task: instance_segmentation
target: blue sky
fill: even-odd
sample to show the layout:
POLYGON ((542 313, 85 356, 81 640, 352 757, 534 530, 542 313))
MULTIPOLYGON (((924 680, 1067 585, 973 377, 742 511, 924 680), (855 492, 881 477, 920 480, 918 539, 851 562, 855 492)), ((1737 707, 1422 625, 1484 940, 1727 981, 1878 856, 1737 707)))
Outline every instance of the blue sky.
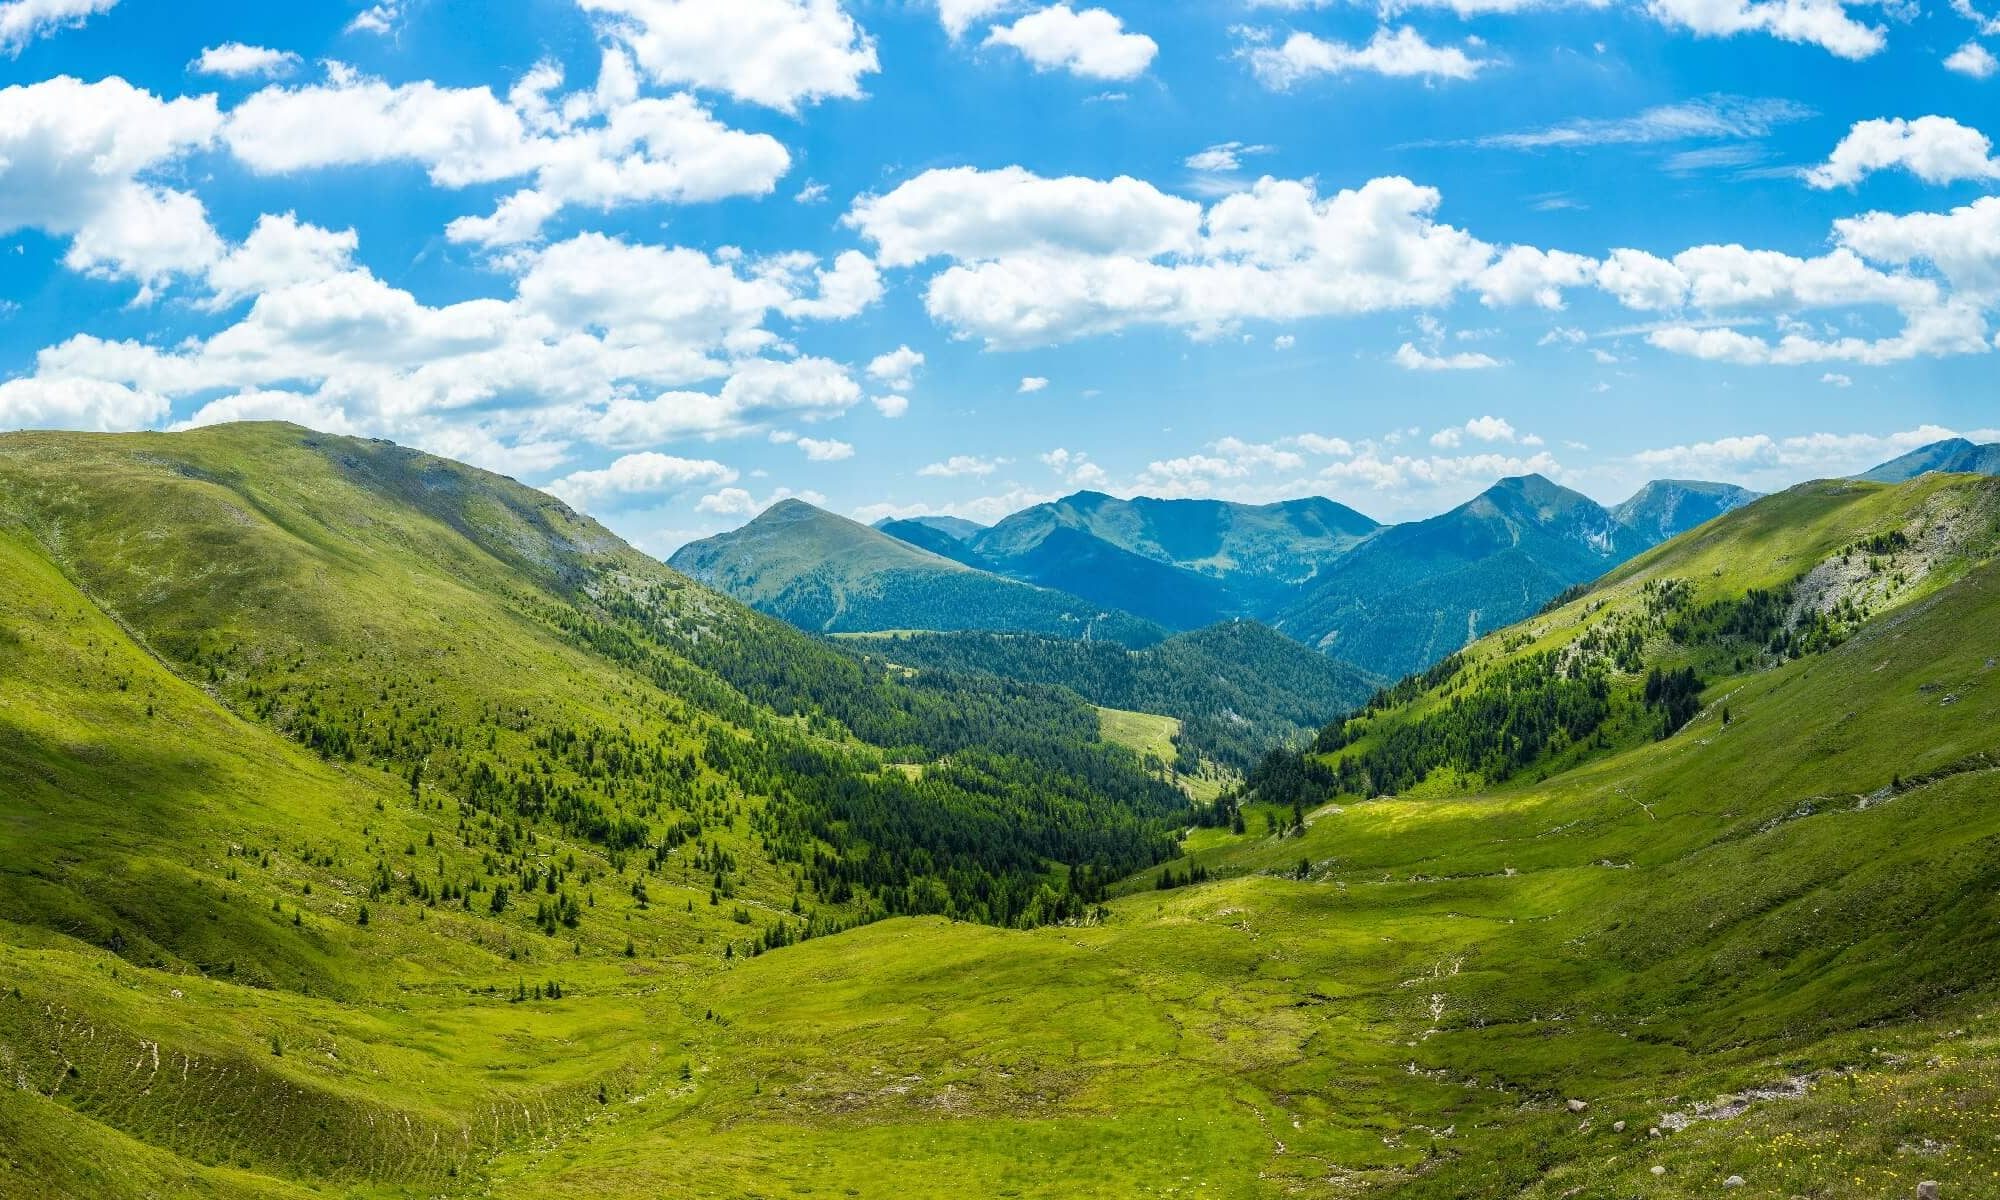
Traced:
POLYGON ((1765 488, 1860 468, 1950 431, 1991 438, 2000 422, 2000 156, 2000 16, 1969 2, 1431 0, 1375 6, 1328 0, 1022 0, 472 0, 183 5, 154 0, 0 0, 0 427, 162 428, 257 416, 400 440, 546 485, 658 554, 795 493, 858 517, 942 510, 984 519, 1076 488, 1261 500, 1318 492, 1388 520, 1439 511, 1505 474, 1536 469, 1608 501, 1659 475, 1718 477, 1765 488))

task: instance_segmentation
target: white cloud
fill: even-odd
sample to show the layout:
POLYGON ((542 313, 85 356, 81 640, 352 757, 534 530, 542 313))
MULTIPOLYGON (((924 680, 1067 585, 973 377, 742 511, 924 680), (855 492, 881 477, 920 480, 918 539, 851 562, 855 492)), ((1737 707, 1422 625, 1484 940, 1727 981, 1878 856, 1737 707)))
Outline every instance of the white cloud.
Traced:
MULTIPOLYGON (((932 318, 960 337, 978 337, 995 349, 1043 345, 1145 325, 1168 326, 1200 338, 1238 332, 1243 323, 1442 307, 1470 291, 1491 307, 1529 303, 1560 309, 1568 289, 1596 286, 1630 309, 1669 315, 1665 322, 1628 331, 1669 352, 1743 364, 1878 363, 1988 349, 1984 310, 1996 276, 1993 197, 1953 214, 1869 215, 1836 223, 1836 249, 1810 258, 1728 244, 1696 246, 1667 257, 1628 247, 1599 258, 1527 246, 1496 247, 1434 218, 1443 198, 1436 190, 1391 176, 1322 198, 1311 181, 1265 179, 1206 208, 1134 180, 1046 179, 1012 166, 995 172, 961 168, 925 172, 886 194, 862 198, 846 220, 877 245, 882 262, 909 266, 937 256, 952 260, 927 283, 924 302, 932 318), (1902 317, 1901 333, 1874 337, 1858 334, 1868 309, 1891 309, 1902 317), (1775 340, 1736 328, 1762 322, 1780 326, 1775 340), (1814 310, 1831 314, 1815 326, 1800 315, 1814 310), (1914 268, 1936 266, 1944 282, 1914 268)), ((1393 360, 1418 371, 1499 366, 1491 354, 1445 353, 1429 339, 1398 349, 1393 360)))
POLYGON ((1202 215, 1200 204, 1163 193, 1149 183, 1122 176, 1106 182, 1078 177, 1044 178, 1017 166, 988 171, 966 167, 928 170, 884 195, 862 197, 843 220, 878 245, 878 259, 885 267, 909 266, 939 255, 970 260, 1056 251, 1147 257, 1192 249, 1198 240, 1202 215))
POLYGON ((1017 389, 1017 394, 1030 394, 1045 390, 1049 385, 1050 381, 1046 377, 1028 376, 1020 380, 1017 389))
POLYGON ((856 448, 851 444, 840 440, 799 437, 795 443, 805 454, 808 460, 815 462, 829 462, 845 460, 853 456, 856 448))
POLYGON ((510 472, 540 472, 560 464, 578 438, 614 449, 644 449, 675 439, 724 437, 759 430, 780 419, 813 421, 843 413, 862 400, 862 389, 843 365, 821 357, 795 357, 763 323, 814 286, 790 255, 777 262, 620 242, 588 234, 512 260, 514 295, 429 307, 349 262, 352 235, 267 216, 242 246, 214 267, 217 288, 260 289, 240 319, 208 337, 166 347, 80 335, 37 354, 33 379, 95 381, 197 404, 196 423, 247 415, 295 415, 314 424, 385 436, 510 472))
POLYGON ((204 49, 191 66, 195 72, 233 78, 273 78, 289 74, 300 65, 301 60, 298 54, 237 42, 231 42, 204 49))
POLYGON ((1250 43, 1242 51, 1259 81, 1274 90, 1285 90, 1316 76, 1368 72, 1393 77, 1420 77, 1468 80, 1492 62, 1474 58, 1458 48, 1431 44, 1408 25, 1397 29, 1379 28, 1366 46, 1358 47, 1296 31, 1278 45, 1250 43))
POLYGON ((67 76, 0 89, 0 234, 28 227, 71 239, 65 262, 73 270, 138 281, 146 291, 176 276, 198 275, 222 253, 222 243, 209 225, 204 208, 192 194, 147 181, 149 175, 210 142, 221 120, 213 97, 162 100, 115 77, 89 84, 67 76))
POLYGON ((2000 63, 1991 52, 1977 42, 1968 41, 1944 59, 1944 66, 1948 69, 1975 79, 1988 79, 2000 70, 2000 63))
POLYGON ((290 213, 282 215, 263 214, 244 243, 230 250, 207 271, 207 281, 221 304, 294 285, 326 280, 350 269, 358 238, 352 230, 334 232, 300 221, 290 213))
POLYGON ((1484 148, 1530 150, 1553 148, 1583 148, 1605 145, 1647 145, 1691 140, 1756 139, 1770 134, 1776 127, 1813 116, 1812 110, 1789 100, 1757 99, 1723 95, 1653 107, 1631 117, 1580 119, 1529 131, 1493 135, 1472 140, 1469 144, 1484 148))
POLYGON ((1285 334, 1274 336, 1272 344, 1274 350, 1283 351, 1292 349, 1296 343, 1295 335, 1285 334))
POLYGON ((663 86, 689 86, 728 93, 732 97, 791 113, 802 104, 828 99, 852 99, 862 96, 861 77, 880 69, 874 43, 836 0, 578 0, 584 10, 605 16, 607 30, 627 47, 649 78, 663 86))
POLYGON ((784 315, 796 319, 842 320, 858 315, 879 300, 883 292, 879 271, 872 260, 860 252, 851 250, 839 253, 830 269, 818 268, 810 254, 799 254, 766 260, 774 266, 791 263, 795 270, 812 270, 815 286, 811 295, 798 295, 781 306, 784 315))
POLYGON ((621 456, 605 468, 575 472, 553 482, 544 489, 579 508, 587 508, 599 502, 616 497, 665 495, 691 488, 731 483, 738 477, 735 470, 713 460, 696 460, 649 452, 621 456))
POLYGON ((941 254, 957 261, 929 283, 925 304, 933 317, 962 335, 982 337, 997 347, 1043 344, 1145 323, 1179 327, 1205 336, 1242 322, 1370 312, 1442 303, 1479 276, 1495 257, 1495 249, 1431 217, 1442 199, 1436 191, 1393 176, 1321 198, 1310 181, 1261 180, 1250 190, 1223 198, 1208 210, 1133 180, 1042 179, 1016 167, 990 173, 960 169, 926 172, 884 196, 866 198, 848 221, 879 244, 882 262, 908 264, 941 254))
POLYGON ((1091 8, 1079 12, 1062 3, 1023 16, 1009 26, 995 26, 989 31, 985 45, 1016 48, 1038 71, 1061 70, 1086 78, 1128 81, 1144 73, 1158 51, 1157 43, 1145 35, 1126 32, 1120 18, 1101 8, 1091 8))
POLYGON ((643 202, 687 203, 770 193, 790 165, 789 155, 774 137, 729 129, 687 95, 637 99, 628 61, 615 50, 606 54, 597 90, 552 97, 562 78, 553 66, 537 67, 503 100, 487 88, 444 88, 428 81, 394 87, 338 68, 324 85, 260 90, 231 112, 222 135, 233 153, 251 169, 265 174, 402 161, 420 163, 439 186, 458 188, 532 176, 533 185, 504 198, 490 216, 455 219, 448 230, 453 239, 499 246, 537 240, 545 222, 570 205, 605 209, 643 202))
POLYGON ((0 5, 0 54, 15 55, 31 41, 61 29, 81 25, 90 17, 108 11, 117 4, 119 0, 8 0, 0 5))
POLYGON ((1272 146, 1247 144, 1237 140, 1213 145, 1184 159, 1184 166, 1196 171, 1215 173, 1225 173, 1239 170, 1244 157, 1273 153, 1272 146))
POLYGON ((1930 443, 1956 436, 1953 430, 1932 424, 1886 435, 1817 433, 1778 438, 1760 433, 1645 450, 1633 456, 1633 462, 1651 474, 1705 477, 1743 482, 1769 490, 1788 486, 1801 478, 1846 476, 1930 443))
POLYGON ((866 368, 867 375, 893 391, 904 392, 913 389, 915 374, 925 364, 925 356, 906 345, 900 345, 897 349, 877 356, 870 361, 866 368))
POLYGON ((983 477, 993 474, 1008 460, 970 455, 955 455, 945 460, 928 464, 918 470, 920 476, 941 478, 972 477, 983 477))
POLYGON ((1916 213, 1897 215, 1875 212, 1835 221, 1835 240, 1872 260, 1899 265, 1928 263, 1936 267, 1958 291, 1987 304, 2000 298, 2000 197, 1986 196, 1946 213, 1916 213))
POLYGON ((1842 58, 1857 60, 1872 56, 1886 46, 1886 34, 1880 25, 1863 25, 1847 12, 1847 0, 1648 0, 1648 11, 1665 25, 1687 29, 1700 36, 1726 37, 1744 33, 1763 33, 1790 42, 1816 45, 1842 58))
POLYGON ((358 13, 344 29, 349 33, 366 33, 382 36, 394 35, 401 22, 403 15, 401 0, 385 0, 385 2, 375 4, 358 13))
POLYGON ((168 401, 163 397, 112 382, 90 379, 50 379, 28 378, 0 382, 0 429, 46 428, 116 431, 147 427, 162 419, 168 411, 168 401))
POLYGON ((909 397, 898 392, 871 397, 870 401, 882 416, 887 419, 896 419, 906 415, 909 407, 909 397))
POLYGON ((1014 6, 1015 0, 936 0, 941 25, 954 40, 960 38, 973 23, 1014 6))
MULTIPOLYGON (((1976 304, 1964 297, 1949 295, 1935 280, 1911 274, 1885 272, 1866 262, 1853 246, 1868 241, 1869 233, 1847 234, 1852 222, 1836 222, 1837 239, 1851 243, 1809 260, 1736 246, 1702 246, 1683 251, 1670 263, 1650 260, 1661 282, 1642 297, 1622 297, 1633 307, 1677 307, 1684 303, 1707 312, 1764 311, 1780 323, 1780 337, 1772 340, 1717 323, 1680 323, 1652 329, 1646 339, 1655 347, 1695 357, 1748 365, 1790 365, 1842 361, 1876 365, 1921 357, 1985 350, 1985 323, 1976 304), (1833 310, 1885 306, 1900 312, 1905 325, 1897 335, 1872 339, 1815 327, 1796 319, 1798 310, 1833 310)), ((1880 262, 1892 257, 1880 246, 1862 251, 1880 262)), ((1884 225, 1879 240, 1892 243, 1895 235, 1884 225)))
POLYGON ((1829 372, 1822 375, 1819 382, 1839 388, 1847 388, 1852 386, 1853 381, 1851 377, 1845 374, 1829 372))
POLYGON ((1487 369, 1501 366, 1500 361, 1485 353, 1465 352, 1450 354, 1429 353, 1408 342, 1403 342, 1392 357, 1392 361, 1405 369, 1426 371, 1487 369))
POLYGON ((1816 188, 1852 187, 1871 173, 1902 167, 1928 184, 1945 184, 1968 179, 2000 179, 2000 160, 1991 156, 1992 144, 1985 135, 1950 118, 1932 115, 1913 119, 1880 119, 1857 122, 1831 153, 1827 162, 1806 172, 1807 183, 1816 188))
POLYGON ((798 491, 788 488, 778 488, 760 501, 744 488, 726 487, 715 493, 703 496, 696 504, 696 510, 702 513, 726 517, 751 517, 786 499, 798 499, 816 506, 824 506, 827 501, 823 494, 810 490, 798 491))
POLYGON ((1100 466, 1090 460, 1086 453, 1073 451, 1058 447, 1039 456, 1041 462, 1062 478, 1068 486, 1079 488, 1099 488, 1108 484, 1108 475, 1100 466))
POLYGON ((1548 251, 1526 246, 1515 246, 1509 248, 1478 275, 1472 284, 1480 291, 1482 302, 1490 307, 1518 305, 1531 302, 1545 309, 1558 310, 1564 307, 1563 290, 1586 284, 1592 280, 1600 265, 1593 259, 1561 251, 1548 251))

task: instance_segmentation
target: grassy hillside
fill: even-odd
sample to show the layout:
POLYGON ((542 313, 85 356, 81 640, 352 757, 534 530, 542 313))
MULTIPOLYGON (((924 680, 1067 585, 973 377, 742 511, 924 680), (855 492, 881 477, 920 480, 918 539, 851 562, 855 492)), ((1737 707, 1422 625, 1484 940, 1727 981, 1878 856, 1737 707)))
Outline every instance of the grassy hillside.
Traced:
MULTIPOLYGON (((913 628, 1016 630, 1075 639, 1099 638, 1130 645, 1148 645, 1166 635, 1161 627, 1096 601, 993 574, 793 499, 776 505, 740 529, 689 544, 672 556, 671 565, 695 579, 804 629, 831 633, 913 628)), ((926 538, 946 539, 946 535, 926 526, 926 538)))
POLYGON ((1163 1194, 1464 1197, 1911 1196, 1921 1178, 1962 1196, 1989 1188, 2000 1070, 1996 977, 2000 823, 1990 804, 2000 749, 1995 659, 2000 583, 1992 557, 1997 492, 1955 481, 1903 491, 1829 485, 1785 494, 1639 562, 1587 599, 1474 646, 1468 660, 1500 660, 1642 605, 1647 583, 1704 575, 1722 596, 1786 582, 1864 539, 1944 522, 1951 548, 1834 645, 1761 663, 1704 690, 1705 710, 1669 739, 1644 738, 1542 779, 1436 797, 1326 797, 1291 834, 1289 809, 1252 803, 1245 834, 1202 830, 1170 872, 1212 874, 1212 882, 1160 891, 1143 876, 1098 925, 1012 933, 923 922, 888 923, 766 957, 730 974, 715 996, 730 1044, 704 1103, 680 1117, 641 1116, 568 1146, 559 1165, 518 1157, 518 1180, 563 1197, 669 1186, 692 1196, 782 1193, 1043 1196, 1163 1194))
POLYGON ((1042 850, 1037 887, 1097 893, 1096 868, 1064 869, 1064 840, 1112 849, 1157 793, 1109 799, 1136 761, 1093 740, 1101 716, 1065 693, 944 679, 934 691, 785 630, 648 564, 545 497, 391 448, 264 427, 146 438, 0 438, 0 785, 0 1062, 0 1195, 17 1196, 1098 1196, 1697 1197, 1830 1197, 1911 1195, 1919 1178, 1966 1197, 1990 1187, 2000 1075, 2000 816, 1991 805, 2000 755, 2000 481, 1933 476, 1903 487, 1817 484, 1762 501, 1637 559, 1579 598, 1470 646, 1449 675, 1390 693, 1355 740, 1294 761, 1297 795, 1249 798, 1241 831, 1204 827, 1069 922, 1028 929, 915 915, 829 932, 899 885, 911 896, 1004 897, 1025 875, 981 829, 1042 850), (1516 665, 1601 644, 1610 695, 1641 712, 1649 673, 1694 669, 1693 712, 1669 732, 1659 711, 1520 760, 1503 781, 1449 759, 1397 794, 1336 791, 1340 765, 1393 728, 1427 728, 1516 665), (826 865, 875 861, 856 826, 897 843, 908 884, 867 883, 826 865), (816 919, 822 936, 752 952, 816 919), (1752 590, 1790 594, 1771 623, 1752 590), (621 819, 645 822, 644 841, 617 845, 621 819))

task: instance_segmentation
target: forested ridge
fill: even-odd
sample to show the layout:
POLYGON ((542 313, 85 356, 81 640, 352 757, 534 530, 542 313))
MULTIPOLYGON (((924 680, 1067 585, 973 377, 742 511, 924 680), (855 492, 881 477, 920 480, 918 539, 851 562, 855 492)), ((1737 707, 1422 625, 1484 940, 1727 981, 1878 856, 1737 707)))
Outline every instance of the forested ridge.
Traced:
POLYGON ((1185 760, 1205 759, 1240 773, 1249 770, 1266 751, 1358 704, 1376 684, 1374 676, 1301 645, 1254 621, 1232 621, 1178 636, 1139 651, 1102 641, 1078 642, 990 632, 912 633, 880 638, 854 638, 843 643, 874 659, 894 665, 925 668, 918 680, 933 672, 972 673, 1060 686, 1100 706, 1173 716, 1183 722, 1179 745, 1185 760))

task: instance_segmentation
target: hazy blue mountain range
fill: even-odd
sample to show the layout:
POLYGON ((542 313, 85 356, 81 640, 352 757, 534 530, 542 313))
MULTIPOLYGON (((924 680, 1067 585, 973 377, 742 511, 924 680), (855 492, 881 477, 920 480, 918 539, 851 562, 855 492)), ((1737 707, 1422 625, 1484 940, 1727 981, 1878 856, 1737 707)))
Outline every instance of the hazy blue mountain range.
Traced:
POLYGON ((670 566, 803 629, 826 633, 900 629, 1000 628, 1076 638, 1101 638, 1131 645, 1149 645, 1167 635, 1159 626, 1080 598, 970 567, 800 501, 787 499, 738 530, 690 544, 673 555, 670 566))
POLYGON ((1257 620, 1372 673, 1392 676, 1426 665, 1482 633, 1531 614, 1552 596, 1756 496, 1734 485, 1678 480, 1656 481, 1613 509, 1537 475, 1504 480, 1464 505, 1431 519, 1387 527, 1344 505, 1316 497, 1257 506, 1213 500, 1122 499, 1087 491, 1022 510, 987 528, 947 518, 892 519, 872 531, 837 518, 817 519, 802 502, 787 501, 744 528, 693 544, 674 557, 673 565, 766 611, 814 630, 985 629, 1133 641, 1149 626, 1184 632, 1239 618, 1257 620), (1137 620, 1116 634, 1077 615, 1123 613, 1137 620), (1000 588, 1005 581, 1042 590, 1000 588))

